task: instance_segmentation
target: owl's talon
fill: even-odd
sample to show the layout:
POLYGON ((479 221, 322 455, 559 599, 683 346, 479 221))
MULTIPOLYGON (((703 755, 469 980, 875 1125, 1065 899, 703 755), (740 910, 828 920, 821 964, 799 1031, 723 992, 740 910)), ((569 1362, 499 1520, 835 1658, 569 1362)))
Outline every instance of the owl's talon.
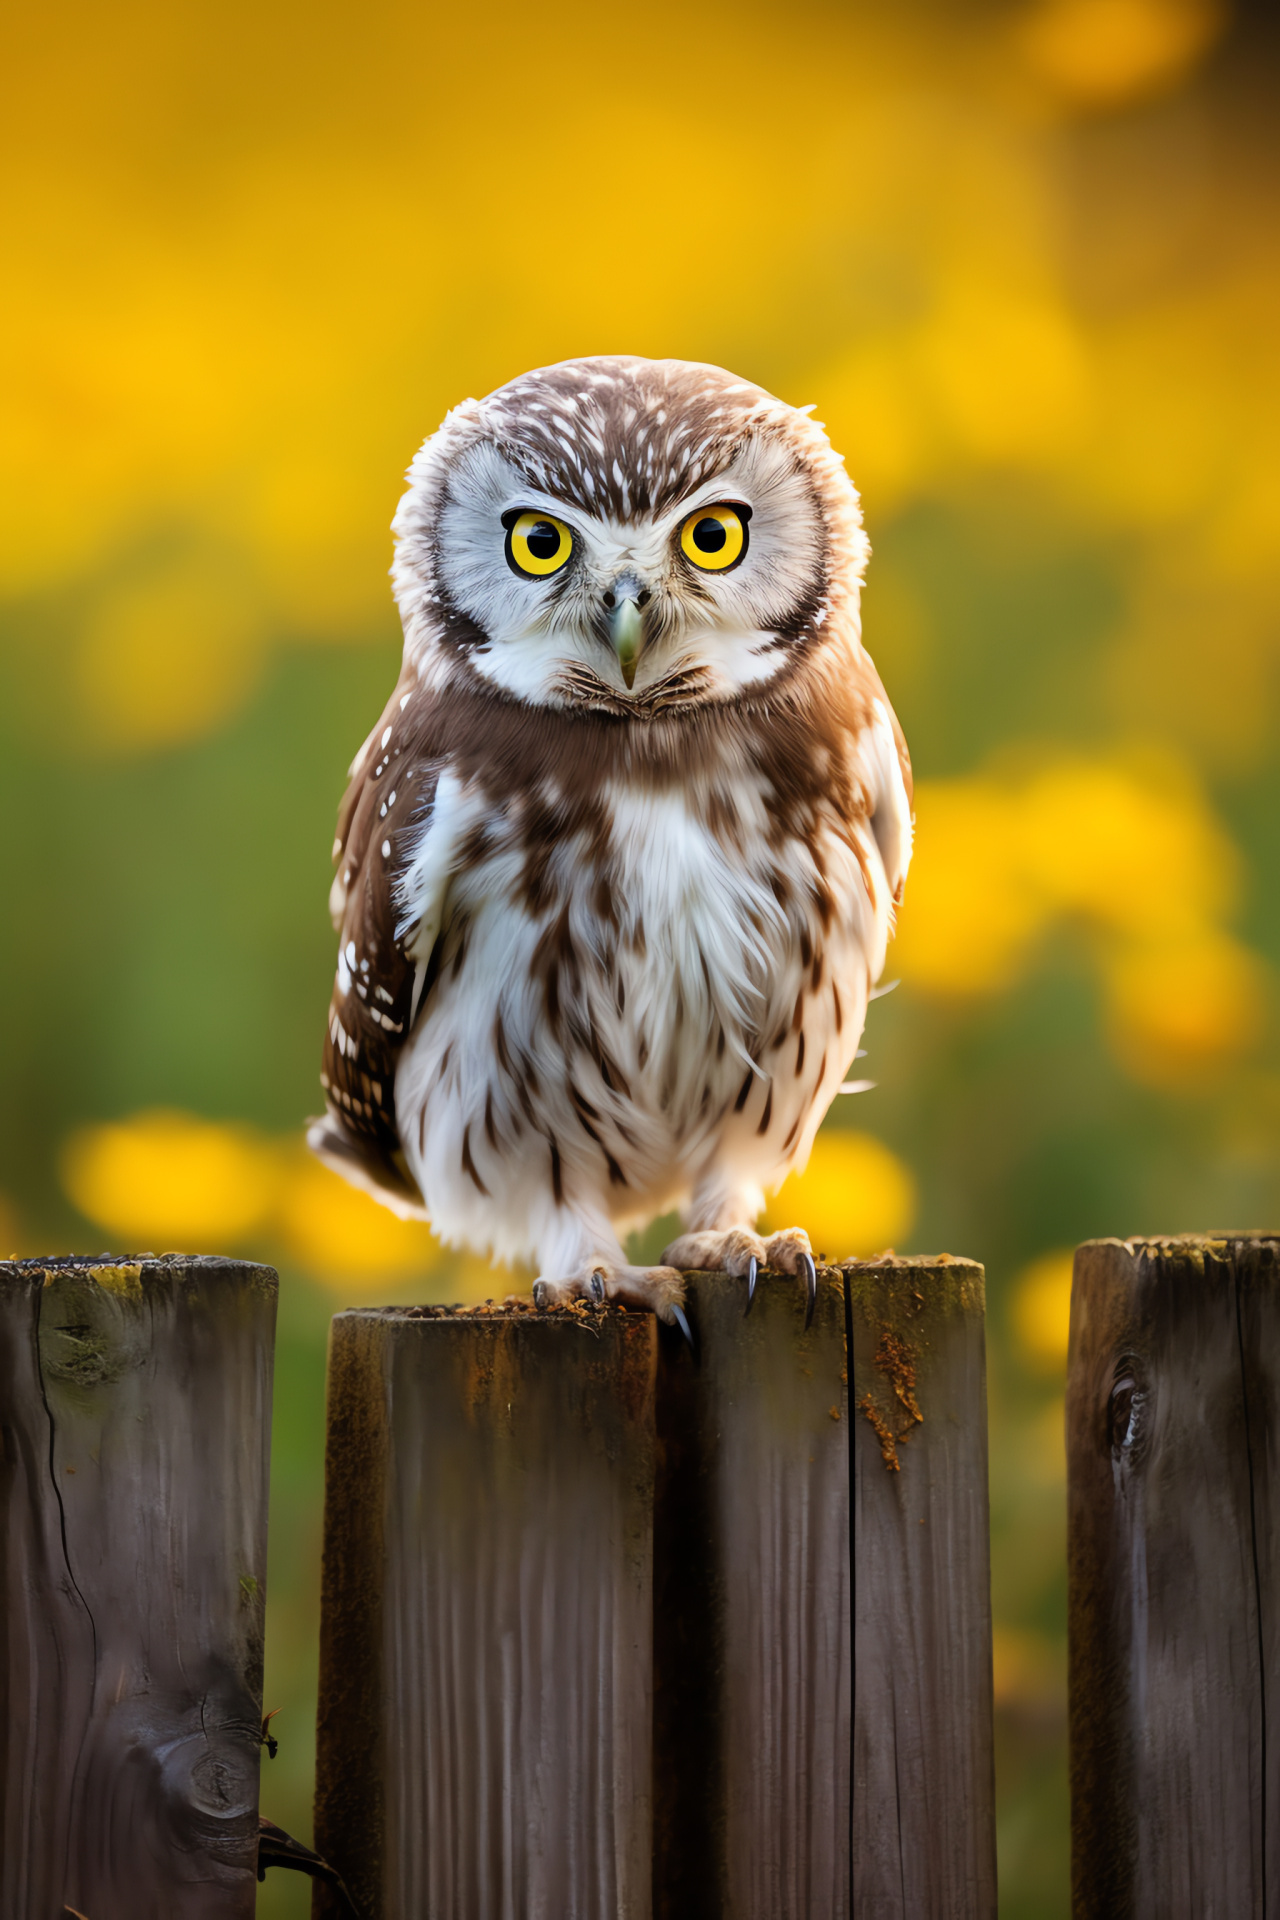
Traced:
POLYGON ((696 1351, 693 1337, 688 1320, 682 1308, 678 1305, 673 1304, 671 1308, 672 1317, 682 1333, 692 1353, 696 1351))
POLYGON ((767 1261, 770 1267, 804 1279, 806 1290, 805 1330, 810 1327, 815 1312, 817 1296, 817 1271, 807 1232, 801 1228, 790 1228, 777 1231, 770 1236, 766 1244, 767 1261))
POLYGON ((701 1230, 681 1235, 665 1249, 662 1257, 665 1263, 683 1270, 722 1272, 747 1281, 747 1297, 744 1315, 751 1310, 759 1270, 768 1264, 765 1241, 750 1227, 738 1227, 725 1230, 701 1230))
POLYGON ((684 1299, 683 1275, 669 1267, 635 1267, 598 1257, 563 1278, 543 1276, 534 1281, 533 1296, 539 1310, 568 1306, 579 1300, 594 1308, 610 1305, 651 1313, 672 1325, 684 1299))
POLYGON ((807 1302, 805 1320, 805 1329, 807 1332, 812 1322, 817 1302, 817 1276, 816 1265, 811 1253, 806 1252, 801 1255, 807 1293, 807 1302))

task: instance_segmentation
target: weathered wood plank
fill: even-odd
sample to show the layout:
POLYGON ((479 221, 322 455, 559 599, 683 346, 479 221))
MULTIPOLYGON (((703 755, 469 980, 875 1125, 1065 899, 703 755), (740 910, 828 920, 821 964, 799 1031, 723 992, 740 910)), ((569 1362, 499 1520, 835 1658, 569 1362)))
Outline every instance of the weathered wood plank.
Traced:
MULTIPOLYGON (((651 1613, 656 1324, 646 1316, 459 1312, 409 1308, 339 1314, 332 1333, 316 1845, 341 1872, 368 1920, 646 1920, 650 1910, 651 1613)), ((330 1912, 328 1893, 317 1888, 314 1912, 330 1912)))
POLYGON ((995 1910, 989 1584, 982 1270, 966 1261, 897 1261, 820 1270, 817 1312, 806 1332, 801 1284, 764 1274, 751 1317, 743 1319, 744 1286, 721 1275, 688 1275, 699 1359, 666 1349, 659 1390, 660 1483, 656 1523, 655 1912, 659 1919, 836 1920, 836 1916, 992 1916, 995 1910), (852 1338, 853 1400, 846 1379, 852 1338), (924 1417, 909 1417, 903 1393, 924 1417))
POLYGON ((28 1920, 76 1909, 98 1920, 229 1920, 254 1913, 270 1398, 276 1283, 272 1270, 235 1261, 159 1258, 0 1263, 0 1914, 28 1920))
POLYGON ((855 1608, 854 1796, 854 1912, 888 1920, 990 1920, 996 1911, 988 1492, 983 1270, 976 1263, 943 1258, 891 1261, 846 1267, 852 1364, 855 1608))
POLYGON ((1077 1915, 1152 1920, 1263 1920, 1279 1898, 1277 1774, 1265 1751, 1277 1683, 1277 1382, 1280 1378, 1280 1239, 1259 1235, 1091 1242, 1076 1252, 1067 1407, 1069 1498, 1070 1694, 1074 1909, 1077 1915))

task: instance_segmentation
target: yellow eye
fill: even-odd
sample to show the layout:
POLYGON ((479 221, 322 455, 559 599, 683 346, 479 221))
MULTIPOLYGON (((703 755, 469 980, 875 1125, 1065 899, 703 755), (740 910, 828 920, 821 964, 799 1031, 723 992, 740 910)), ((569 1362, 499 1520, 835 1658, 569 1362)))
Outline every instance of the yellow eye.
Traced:
POLYGON ((726 571, 738 563, 747 552, 749 510, 721 504, 699 509, 686 519, 681 532, 681 548, 686 557, 701 570, 726 571))
POLYGON ((573 537, 570 528, 557 518, 543 513, 524 511, 503 520, 507 527, 505 552, 507 560, 513 571, 522 576, 545 577, 556 573, 566 564, 572 551, 573 537))

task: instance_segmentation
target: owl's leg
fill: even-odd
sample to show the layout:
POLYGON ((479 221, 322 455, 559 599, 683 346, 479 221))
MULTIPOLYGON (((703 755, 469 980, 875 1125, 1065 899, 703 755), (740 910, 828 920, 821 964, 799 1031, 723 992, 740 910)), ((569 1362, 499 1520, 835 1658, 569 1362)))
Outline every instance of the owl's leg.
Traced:
POLYGON ((533 1287, 535 1304, 542 1310, 581 1299, 598 1305, 608 1302, 651 1313, 666 1323, 677 1325, 692 1346, 692 1337, 683 1308, 685 1288, 682 1274, 672 1266, 640 1267, 628 1264, 616 1236, 604 1221, 572 1218, 558 1221, 547 1242, 539 1247, 541 1272, 533 1287))
POLYGON ((690 1212, 692 1229, 664 1248, 663 1262, 683 1270, 722 1271, 747 1280, 746 1313, 751 1311, 759 1269, 765 1266, 805 1278, 807 1295, 806 1328, 811 1323, 817 1295, 817 1272, 808 1235, 803 1228, 786 1228, 764 1238, 750 1225, 728 1224, 735 1219, 753 1221, 762 1207, 763 1196, 755 1191, 739 1194, 713 1189, 695 1192, 690 1212), (715 1224, 699 1225, 710 1213, 715 1224))

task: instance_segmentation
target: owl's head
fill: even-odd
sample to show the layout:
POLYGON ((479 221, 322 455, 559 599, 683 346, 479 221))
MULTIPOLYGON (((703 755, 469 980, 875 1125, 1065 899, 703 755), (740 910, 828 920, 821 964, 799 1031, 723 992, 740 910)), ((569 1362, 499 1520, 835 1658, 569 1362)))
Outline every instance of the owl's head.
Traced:
POLYGON ((727 699, 773 680, 805 653, 828 645, 857 646, 859 584, 867 553, 855 490, 817 422, 748 383, 706 364, 610 357, 568 362, 521 376, 483 400, 463 402, 419 451, 394 523, 397 545, 393 575, 410 657, 423 678, 440 685, 475 676, 529 703, 639 714, 727 699))

